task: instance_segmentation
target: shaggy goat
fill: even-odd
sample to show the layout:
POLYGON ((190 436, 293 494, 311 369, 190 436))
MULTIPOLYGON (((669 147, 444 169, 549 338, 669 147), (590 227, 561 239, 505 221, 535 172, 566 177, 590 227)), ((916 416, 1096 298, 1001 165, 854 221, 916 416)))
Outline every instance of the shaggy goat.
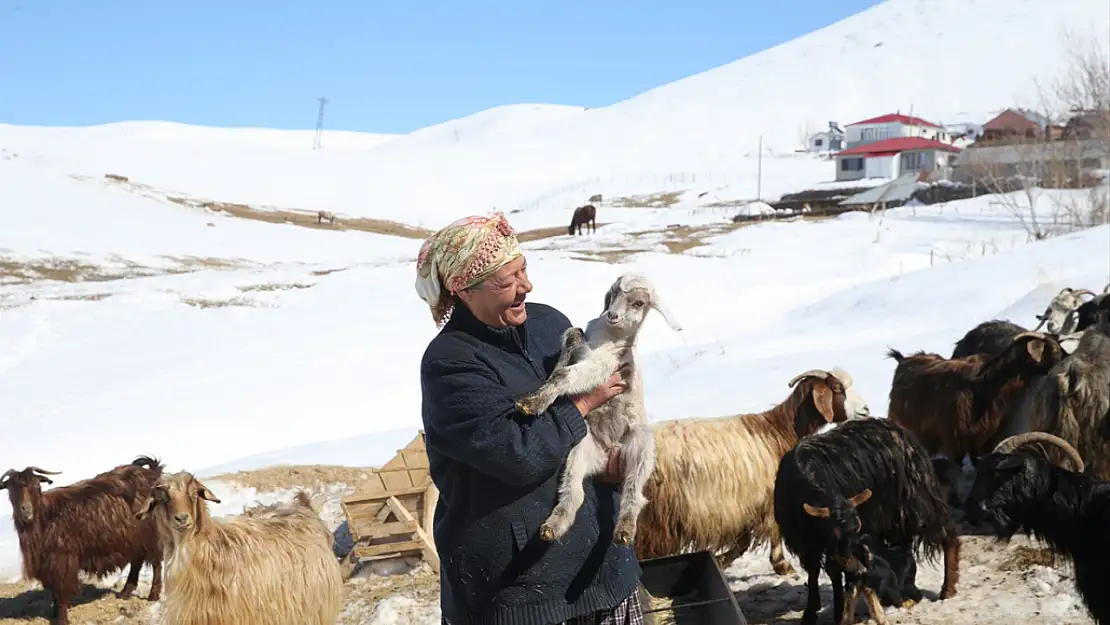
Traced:
POLYGON ((1078 345, 1071 355, 1055 366, 1031 389, 1026 400, 1018 411, 999 428, 999 439, 1027 432, 1048 432, 1064 440, 1077 449, 1090 471, 1099 479, 1110 480, 1110 447, 1099 432, 1104 417, 1110 407, 1110 324, 1100 324, 1083 333, 1078 345))
POLYGON ((754 544, 770 543, 770 563, 779 575, 793 575, 794 569, 785 558, 781 538, 773 516, 772 496, 779 459, 803 437, 839 421, 869 415, 869 408, 852 386, 852 377, 835 367, 832 372, 814 369, 798 375, 788 382, 792 392, 781 403, 763 412, 729 417, 679 420, 652 424, 656 451, 656 469, 648 481, 646 491, 648 502, 639 520, 637 554, 640 559, 673 555, 688 549, 718 551, 727 550, 720 558, 724 568, 754 544))
POLYGON ((344 592, 340 566, 332 551, 333 537, 303 491, 297 494, 293 503, 253 515, 213 519, 205 503, 221 501, 188 471, 164 476, 147 499, 139 504, 133 514, 140 518, 153 517, 165 538, 167 598, 164 603, 163 625, 243 625, 263 623, 270 625, 334 625, 340 611, 344 592))
POLYGON ((923 553, 930 560, 943 550, 945 575, 939 598, 955 596, 959 573, 959 539, 929 457, 924 447, 904 428, 883 418, 848 421, 827 431, 803 439, 781 459, 774 487, 774 515, 786 547, 798 556, 808 575, 808 599, 801 623, 814 624, 821 604, 817 586, 823 565, 834 589, 834 621, 840 622, 845 610, 842 574, 860 532, 923 553))
POLYGON ((1084 471, 1084 463, 1076 450, 1065 441, 1048 433, 1031 432, 1003 440, 989 456, 982 458, 968 501, 969 520, 977 524, 988 523, 997 539, 1008 540, 1019 531, 1038 539, 1055 553, 1069 556, 1073 560, 1076 587, 1095 623, 1110 623, 1110 554, 1110 482, 1099 480, 1084 471), (1057 453, 1049 460, 1050 450, 1057 453))
POLYGON ((605 294, 602 314, 590 321, 585 332, 573 327, 564 332, 562 352, 548 380, 535 391, 518 399, 517 406, 526 415, 541 414, 559 397, 587 393, 603 384, 620 367, 628 389, 586 415, 587 435, 571 449, 560 481, 558 503, 540 528, 540 537, 546 541, 558 540, 569 530, 584 499, 584 480, 601 472, 606 466, 608 450, 620 446, 623 471, 622 493, 619 517, 614 533, 615 544, 626 545, 634 541, 638 517, 646 502, 643 496, 644 485, 654 468, 655 453, 651 430, 646 423, 642 377, 634 357, 637 337, 650 309, 658 311, 674 331, 682 330, 648 279, 640 274, 627 273, 618 277, 605 294))
POLYGON ((891 348, 887 355, 898 362, 893 376, 888 414, 890 420, 908 429, 921 442, 931 455, 941 454, 959 464, 966 453, 977 456, 987 452, 1004 417, 1018 406, 1031 383, 1067 356, 1055 338, 1038 332, 1025 332, 1014 336, 1006 350, 992 356, 973 355, 962 358, 945 359, 937 354, 919 352, 908 357, 891 348))
POLYGON ((574 235, 577 227, 577 234, 581 236, 583 225, 586 225, 589 232, 596 232, 596 207, 592 204, 586 204, 575 209, 573 214, 571 223, 568 227, 568 235, 574 235))
POLYGON ((79 591, 79 571, 102 577, 130 565, 128 576, 118 597, 127 598, 135 591, 142 565, 148 561, 153 569, 153 578, 148 600, 158 601, 162 588, 162 549, 155 524, 138 520, 131 514, 132 506, 149 494, 161 475, 163 466, 155 460, 142 455, 130 464, 118 466, 91 478, 42 492, 40 483, 53 483, 46 475, 56 475, 60 472, 47 471, 31 466, 21 471, 9 470, 0 477, 0 488, 7 489, 13 510, 14 525, 19 539, 24 578, 39 580, 53 597, 55 625, 67 625, 69 604, 79 591))
POLYGON ((1009 347, 1014 337, 1028 331, 1023 327, 1005 320, 989 320, 979 324, 962 337, 955 345, 951 358, 961 358, 973 355, 992 356, 1001 352, 1009 347))
POLYGON ((1042 314, 1036 316, 1040 323, 1032 330, 1036 331, 1040 329, 1042 325, 1046 325, 1046 331, 1053 334, 1069 334, 1076 331, 1074 311, 1084 303, 1081 297, 1085 294, 1095 298, 1095 293, 1087 289, 1076 290, 1066 286, 1059 294, 1052 299, 1042 314))

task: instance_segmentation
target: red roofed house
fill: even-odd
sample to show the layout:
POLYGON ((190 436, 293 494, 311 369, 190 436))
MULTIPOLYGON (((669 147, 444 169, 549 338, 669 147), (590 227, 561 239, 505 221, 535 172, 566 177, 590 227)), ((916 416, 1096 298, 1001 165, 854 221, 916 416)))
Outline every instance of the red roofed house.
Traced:
POLYGON ((951 144, 951 139, 943 127, 920 118, 899 114, 889 114, 846 125, 846 148, 836 154, 836 181, 848 181, 869 178, 884 178, 891 179, 910 172, 930 172, 948 167, 949 154, 957 153, 961 150, 951 144))

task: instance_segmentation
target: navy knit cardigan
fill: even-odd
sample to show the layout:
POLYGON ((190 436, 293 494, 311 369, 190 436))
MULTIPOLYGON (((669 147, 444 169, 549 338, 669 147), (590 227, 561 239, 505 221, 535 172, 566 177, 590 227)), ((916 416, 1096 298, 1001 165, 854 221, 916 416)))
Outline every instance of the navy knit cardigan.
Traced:
POLYGON ((586 479, 585 500, 570 531, 556 543, 542 543, 537 532, 556 502, 558 480, 570 448, 587 434, 584 419, 572 402, 561 397, 543 414, 527 418, 515 408, 514 397, 536 390, 553 370, 561 345, 561 335, 571 324, 565 315, 547 305, 527 303, 527 320, 521 327, 493 328, 477 320, 464 305, 458 303, 449 321, 428 346, 421 361, 422 413, 431 476, 440 493, 434 517, 434 538, 441 563, 441 605, 443 616, 453 625, 548 625, 613 607, 635 592, 641 571, 632 547, 617 547, 611 542, 621 497, 618 488, 586 479))

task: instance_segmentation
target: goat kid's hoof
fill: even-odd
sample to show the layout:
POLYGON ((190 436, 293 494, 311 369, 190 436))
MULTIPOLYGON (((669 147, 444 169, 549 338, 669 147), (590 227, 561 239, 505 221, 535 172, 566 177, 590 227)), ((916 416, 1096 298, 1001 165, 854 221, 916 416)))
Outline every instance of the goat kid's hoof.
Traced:
POLYGON ((547 542, 552 542, 556 540, 556 535, 554 530, 549 526, 545 525, 541 527, 539 534, 542 541, 547 542))
POLYGON ((911 608, 915 606, 917 602, 911 599, 907 599, 901 602, 901 606, 903 609, 907 609, 911 608))
POLYGON ((776 574, 782 576, 795 576, 797 573, 794 567, 789 563, 784 563, 780 565, 772 566, 776 574))
POLYGON ((621 546, 629 546, 633 541, 633 537, 630 531, 624 530, 617 531, 614 536, 614 544, 621 546))
POLYGON ((534 416, 534 405, 532 401, 528 398, 524 398, 516 401, 516 406, 524 415, 529 416, 534 416))

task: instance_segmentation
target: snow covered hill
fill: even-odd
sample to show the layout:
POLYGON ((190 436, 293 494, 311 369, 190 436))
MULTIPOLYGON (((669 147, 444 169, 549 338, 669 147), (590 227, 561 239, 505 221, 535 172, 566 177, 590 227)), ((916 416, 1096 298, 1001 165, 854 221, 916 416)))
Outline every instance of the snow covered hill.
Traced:
MULTIPOLYGON (((424 233, 460 216, 499 208, 527 237, 534 301, 554 304, 579 323, 597 314, 605 288, 623 271, 646 271, 685 328, 675 333, 656 317, 647 323, 640 345, 651 420, 760 411, 786 395, 786 381, 806 368, 845 366, 877 416, 884 416, 893 363, 883 357, 887 347, 948 353, 953 342, 980 321, 1001 316, 1031 327, 1048 299, 1064 286, 1100 289, 1110 280, 1110 224, 1034 242, 997 196, 833 218, 742 225, 731 222, 738 200, 754 199, 758 166, 765 198, 833 177, 830 162, 792 154, 799 127, 861 118, 900 109, 940 122, 983 121, 992 111, 1033 97, 1034 80, 1060 72, 1064 54, 1058 27, 1100 30, 1110 27, 1105 1, 890 0, 849 19, 763 52, 600 109, 536 104, 507 105, 400 136, 328 131, 321 150, 311 150, 312 132, 198 127, 166 122, 124 122, 89 128, 0 127, 0 412, 2 469, 32 465, 59 472, 59 486, 147 453, 204 476, 283 463, 378 464, 420 428, 418 359, 436 327, 413 289, 413 262, 424 233), (567 237, 568 209, 603 192, 597 234, 567 237), (318 210, 383 220, 348 229, 286 224, 318 210), (754 157, 760 134, 766 147, 761 166, 754 157)), ((0 497, 0 575, 18 574, 19 555, 8 501, 0 497)), ((257 493, 221 486, 222 512, 234 512, 257 493)), ((1088 191, 1044 191, 1042 212, 1063 198, 1083 204, 1088 191)))

